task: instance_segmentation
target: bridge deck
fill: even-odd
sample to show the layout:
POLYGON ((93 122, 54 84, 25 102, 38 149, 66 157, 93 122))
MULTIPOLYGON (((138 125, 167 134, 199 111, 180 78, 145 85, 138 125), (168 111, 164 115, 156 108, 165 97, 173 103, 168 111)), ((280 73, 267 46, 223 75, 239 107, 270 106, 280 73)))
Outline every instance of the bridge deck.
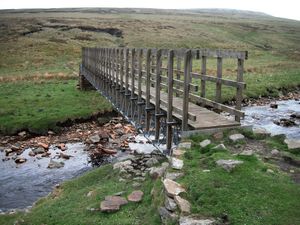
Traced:
MULTIPOLYGON (((196 116, 196 121, 188 120, 189 126, 193 129, 199 130, 206 129, 216 128, 231 127, 240 126, 240 123, 236 121, 200 106, 190 102, 188 110, 190 114, 196 116)), ((161 91, 160 95, 161 103, 160 107, 163 111, 167 112, 167 108, 166 104, 168 100, 168 94, 161 91)), ((183 104, 183 98, 173 96, 173 108, 182 108, 183 104)), ((155 97, 156 89, 151 87, 150 90, 150 100, 151 104, 155 105, 155 97)), ((142 97, 145 101, 146 97, 146 87, 142 86, 142 97)), ((183 118, 180 114, 173 111, 173 116, 180 120, 183 118)), ((131 88, 128 89, 131 91, 131 88)), ((137 94, 137 91, 134 92, 137 94)), ((137 86, 136 88, 135 90, 137 90, 137 86)))

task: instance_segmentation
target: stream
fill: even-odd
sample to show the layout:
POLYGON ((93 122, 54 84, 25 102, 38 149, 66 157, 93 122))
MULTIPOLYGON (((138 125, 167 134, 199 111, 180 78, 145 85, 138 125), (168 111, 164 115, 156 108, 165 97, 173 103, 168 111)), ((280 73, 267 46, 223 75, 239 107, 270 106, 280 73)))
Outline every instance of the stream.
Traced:
MULTIPOLYGON (((71 144, 67 144, 68 149, 64 153, 74 156, 67 160, 53 158, 54 160, 64 162, 64 168, 52 169, 47 168, 51 158, 35 157, 29 157, 28 154, 31 149, 27 149, 20 155, 28 160, 22 164, 17 164, 12 160, 6 160, 5 153, 0 151, 0 168, 1 172, 0 181, 0 210, 4 212, 5 211, 16 208, 22 209, 27 207, 40 198, 45 196, 51 192, 54 186, 64 181, 78 176, 92 168, 88 163, 88 153, 84 151, 85 145, 81 143, 75 143, 71 144)), ((55 147, 50 147, 49 152, 53 155, 60 151, 55 147)))
POLYGON ((243 125, 253 125, 253 127, 262 127, 264 128, 273 135, 285 134, 287 138, 294 139, 300 139, 300 119, 292 119, 291 115, 298 113, 300 116, 300 101, 292 100, 287 100, 285 101, 277 101, 278 108, 271 108, 270 105, 260 106, 251 106, 243 108, 245 112, 245 118, 243 122, 242 121, 243 125), (291 119, 295 122, 295 125, 287 127, 277 125, 273 122, 281 119, 291 119))

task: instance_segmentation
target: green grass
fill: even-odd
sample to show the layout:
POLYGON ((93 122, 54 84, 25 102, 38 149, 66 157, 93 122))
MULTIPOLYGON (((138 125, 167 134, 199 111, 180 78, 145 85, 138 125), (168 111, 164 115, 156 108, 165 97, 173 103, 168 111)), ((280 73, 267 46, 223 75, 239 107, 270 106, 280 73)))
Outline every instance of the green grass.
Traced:
POLYGON ((134 190, 131 186, 132 182, 128 183, 118 181, 118 172, 112 170, 112 165, 107 165, 87 173, 79 178, 67 182, 62 185, 61 190, 56 198, 53 194, 46 198, 40 200, 30 214, 23 214, 0 216, 0 224, 6 225, 13 224, 14 221, 23 219, 25 221, 19 224, 26 225, 46 224, 49 225, 73 225, 94 224, 105 225, 109 224, 118 225, 160 224, 160 219, 156 212, 157 212, 156 204, 159 199, 152 199, 150 192, 154 186, 157 190, 162 188, 159 181, 154 183, 149 179, 143 183, 141 189, 144 193, 144 197, 141 203, 130 203, 122 207, 120 211, 110 214, 98 212, 90 212, 86 208, 99 208, 102 200, 108 195, 123 191, 125 192, 123 196, 127 196, 134 190), (95 191, 91 198, 85 195, 90 191, 95 191))
MULTIPOLYGON (((180 181, 187 189, 187 197, 192 205, 192 212, 203 216, 219 218, 227 214, 230 224, 249 224, 254 225, 258 224, 279 225, 295 225, 300 223, 300 217, 298 211, 300 204, 298 200, 300 197, 300 187, 296 184, 286 175, 281 172, 274 165, 266 164, 259 160, 254 156, 233 156, 227 151, 213 150, 210 145, 205 151, 200 151, 199 147, 195 146, 194 148, 186 153, 184 159, 185 165, 184 169, 185 175, 180 181), (214 164, 219 159, 236 159, 243 160, 244 164, 240 165, 233 171, 229 173, 214 164), (266 172, 269 167, 276 173, 270 173, 266 172), (204 169, 209 169, 211 172, 203 172, 204 169)), ((199 141, 199 137, 194 137, 194 142, 199 141)))
POLYGON ((69 119, 82 118, 87 118, 94 114, 112 110, 111 105, 95 91, 85 91, 83 92, 76 89, 77 80, 50 80, 52 81, 24 82, 18 82, 0 83, 0 105, 2 106, 0 109, 0 133, 11 134, 24 129, 28 129, 30 132, 37 133, 45 133, 49 129, 56 129, 56 122, 63 122, 69 119))
MULTIPOLYGON (((245 73, 244 77, 247 87, 244 93, 244 98, 256 98, 260 96, 278 96, 282 92, 295 89, 300 86, 300 68, 299 59, 300 25, 299 21, 287 20, 259 14, 248 14, 244 12, 218 11, 182 11, 146 10, 114 9, 118 13, 113 13, 109 10, 86 9, 74 10, 68 9, 63 12, 57 11, 42 12, 38 10, 33 13, 29 11, 8 12, 0 11, 0 75, 1 95, 0 100, 5 106, 0 108, 0 129, 6 133, 11 133, 23 128, 37 129, 31 125, 36 125, 46 130, 48 125, 69 117, 85 116, 96 110, 79 108, 85 103, 79 101, 79 99, 86 99, 86 94, 77 92, 78 96, 73 99, 73 94, 63 93, 65 102, 72 102, 74 107, 73 111, 60 108, 58 113, 57 104, 48 104, 48 110, 49 121, 39 122, 40 118, 46 118, 44 112, 37 113, 35 105, 32 112, 26 113, 31 109, 24 109, 17 95, 30 96, 32 102, 39 101, 40 97, 35 93, 36 87, 30 93, 18 83, 14 83, 14 80, 30 80, 47 78, 51 77, 55 79, 63 77, 72 79, 77 76, 81 57, 81 48, 89 46, 110 47, 163 48, 203 48, 245 50, 249 50, 249 58, 245 63, 245 73), (87 31, 71 28, 78 25, 99 28, 117 28, 123 32, 123 37, 116 37, 106 33, 87 31), (21 33, 38 29, 43 30, 26 36, 21 33), (69 26, 70 29, 52 28, 48 26, 59 25, 69 26), (11 91, 8 100, 6 90, 15 89, 20 91, 18 95, 11 91), (34 116, 23 116, 27 114, 34 114, 34 116), (2 82, 13 82, 6 85, 2 82)), ((236 60, 230 59, 223 60, 223 73, 225 78, 236 79, 236 60)), ((236 90, 223 86, 222 98, 224 102, 234 99, 236 90)), ((207 59, 207 72, 211 75, 216 75, 216 59, 207 59)), ((207 83, 207 96, 210 100, 215 98, 215 85, 207 83)), ((91 107, 97 107, 96 111, 103 111, 107 109, 107 105, 102 103, 93 105, 89 101, 85 101, 91 107)), ((58 87, 53 89, 52 96, 57 96, 57 103, 62 97, 61 92, 58 87)), ((201 61, 196 59, 193 63, 193 70, 199 73, 201 61)), ((53 87, 51 83, 45 83, 42 87, 49 90, 53 87)), ((197 84, 201 81, 193 81, 197 84)))

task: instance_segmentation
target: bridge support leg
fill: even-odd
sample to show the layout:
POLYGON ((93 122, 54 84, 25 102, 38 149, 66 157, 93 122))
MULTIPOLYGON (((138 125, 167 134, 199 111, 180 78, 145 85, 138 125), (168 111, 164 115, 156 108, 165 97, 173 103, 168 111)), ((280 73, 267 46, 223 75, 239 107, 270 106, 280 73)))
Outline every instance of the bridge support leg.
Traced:
POLYGON ((93 86, 84 76, 81 72, 80 70, 79 75, 79 86, 80 90, 96 90, 94 86, 93 88, 93 86))

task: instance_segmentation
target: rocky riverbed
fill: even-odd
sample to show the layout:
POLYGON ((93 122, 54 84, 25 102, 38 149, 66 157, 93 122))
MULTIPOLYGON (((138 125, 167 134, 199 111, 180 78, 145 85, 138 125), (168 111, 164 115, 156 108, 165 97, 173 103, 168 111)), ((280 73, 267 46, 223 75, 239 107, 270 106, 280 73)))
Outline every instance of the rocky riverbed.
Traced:
POLYGON ((93 168, 93 166, 99 166, 103 164, 119 160, 131 154, 138 149, 144 149, 148 152, 152 152, 156 149, 147 139, 137 133, 134 127, 130 124, 124 121, 122 117, 116 117, 105 121, 96 121, 79 124, 69 127, 65 127, 58 135, 50 130, 47 136, 33 136, 24 131, 15 136, 4 136, 0 137, 0 167, 1 171, 0 184, 0 211, 5 212, 14 209, 23 209, 30 206, 39 198, 45 196, 57 185, 63 181, 73 178, 93 168))

